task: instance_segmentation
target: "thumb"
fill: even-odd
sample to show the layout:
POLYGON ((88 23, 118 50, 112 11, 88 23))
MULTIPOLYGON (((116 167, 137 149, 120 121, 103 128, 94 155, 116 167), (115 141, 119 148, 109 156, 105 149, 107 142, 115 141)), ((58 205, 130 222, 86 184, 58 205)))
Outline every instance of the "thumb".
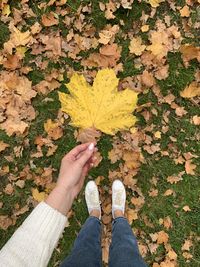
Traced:
POLYGON ((90 144, 86 150, 84 151, 79 159, 77 159, 77 162, 82 168, 90 158, 92 155, 94 151, 94 143, 90 143, 90 144))

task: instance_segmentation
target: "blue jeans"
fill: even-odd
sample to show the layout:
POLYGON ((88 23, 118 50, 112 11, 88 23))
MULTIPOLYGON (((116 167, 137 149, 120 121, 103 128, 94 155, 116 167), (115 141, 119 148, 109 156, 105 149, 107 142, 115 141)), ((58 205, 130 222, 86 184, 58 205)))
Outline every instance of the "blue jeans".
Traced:
MULTIPOLYGON (((75 241, 71 254, 67 257, 65 259, 59 267, 102 267, 101 235, 101 222, 97 217, 90 216, 86 221, 78 235, 75 241)), ((128 222, 124 217, 118 217, 113 221, 112 226, 112 242, 110 246, 109 255, 109 267, 145 267, 147 266, 143 260, 139 252, 137 243, 136 239, 128 222)))

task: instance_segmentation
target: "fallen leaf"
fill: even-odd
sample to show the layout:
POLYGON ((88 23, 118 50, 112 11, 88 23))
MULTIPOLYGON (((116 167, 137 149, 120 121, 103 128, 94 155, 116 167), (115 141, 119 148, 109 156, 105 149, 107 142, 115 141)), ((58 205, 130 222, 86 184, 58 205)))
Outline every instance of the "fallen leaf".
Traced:
POLYGON ((57 140, 63 136, 63 131, 61 127, 60 128, 60 123, 56 122, 54 122, 50 119, 48 119, 44 124, 44 128, 48 135, 50 137, 54 140, 57 140))
POLYGON ((180 94, 183 98, 190 98, 198 96, 200 96, 200 87, 198 83, 197 82, 193 82, 183 90, 180 94))
POLYGON ((157 235, 158 233, 157 239, 157 243, 160 244, 164 243, 165 244, 168 242, 169 236, 166 232, 162 230, 163 231, 158 232, 157 235))
POLYGON ((170 184, 175 184, 180 181, 183 180, 182 175, 173 176, 175 175, 171 176, 168 176, 167 178, 167 182, 172 183, 170 184))
POLYGON ((189 17, 190 15, 190 11, 188 6, 186 5, 181 9, 180 10, 181 17, 189 17))
POLYGON ((12 22, 9 27, 11 33, 9 41, 8 41, 4 43, 4 47, 5 51, 6 51, 10 54, 12 54, 12 49, 17 47, 20 46, 25 46, 31 42, 32 41, 32 37, 30 33, 30 31, 22 32, 16 28, 13 24, 12 22))
POLYGON ((173 194, 175 192, 171 189, 167 189, 163 195, 165 196, 169 196, 173 194))
POLYGON ((188 239, 186 240, 185 241, 181 248, 182 251, 189 251, 191 246, 193 246, 193 244, 191 240, 188 239))
POLYGON ((112 40, 114 41, 115 36, 116 34, 119 30, 119 26, 118 25, 114 25, 108 29, 103 30, 99 32, 99 34, 100 40, 99 38, 99 43, 106 45, 107 44, 112 40))
POLYGON ((155 83, 155 80, 152 74, 153 73, 147 72, 149 71, 144 70, 141 76, 141 80, 144 85, 148 87, 152 87, 155 83))
POLYGON ((145 50, 146 46, 144 45, 142 45, 142 41, 141 37, 136 37, 132 39, 129 46, 130 53, 132 53, 138 56, 141 55, 144 50, 145 50))
POLYGON ((143 32, 145 32, 149 31, 149 25, 143 25, 141 28, 142 33, 143 32))
POLYGON ((103 70, 99 71, 95 79, 92 87, 87 84, 85 78, 76 74, 73 75, 70 81, 67 85, 71 95, 59 92, 59 97, 61 104, 62 111, 63 111, 70 115, 72 120, 71 124, 82 129, 93 127, 106 133, 112 135, 118 131, 118 130, 127 129, 134 125, 137 119, 131 114, 136 106, 137 98, 137 94, 129 89, 118 92, 117 90, 118 80, 113 70, 107 69, 103 70))
POLYGON ((180 50, 181 54, 182 52, 183 61, 187 63, 191 60, 196 59, 199 61, 200 61, 200 47, 195 47, 191 45, 187 44, 183 45, 181 45, 180 50))
POLYGON ((86 129, 80 129, 75 133, 75 137, 77 141, 82 143, 93 142, 97 142, 101 136, 101 132, 96 130, 97 129, 92 128, 88 128, 86 129))
POLYGON ((19 181, 15 182, 15 185, 21 188, 24 188, 25 184, 25 181, 23 180, 17 180, 19 181))
POLYGON ((43 14, 41 20, 44 26, 49 27, 54 25, 58 25, 59 22, 55 15, 55 13, 51 12, 47 14, 43 14))
POLYGON ((165 0, 149 0, 150 5, 154 8, 158 7, 160 3, 164 1, 165 0))
POLYGON ((14 189, 11 183, 8 183, 3 191, 7 194, 10 195, 14 192, 14 189))
POLYGON ((127 217, 129 224, 132 224, 133 221, 138 219, 138 217, 137 212, 133 209, 128 209, 127 212, 127 217))
POLYGON ((193 257, 193 255, 192 254, 187 252, 183 252, 182 254, 184 258, 188 260, 188 259, 192 259, 193 257))
POLYGON ((168 229, 172 228, 172 221, 170 217, 168 216, 163 219, 163 223, 164 227, 168 230, 168 229))
POLYGON ((186 212, 191 211, 190 207, 187 205, 183 207, 183 210, 186 212))
POLYGON ((0 215, 0 228, 4 230, 7 230, 9 226, 11 226, 13 223, 12 219, 10 218, 6 215, 0 215))
POLYGON ((191 175, 195 175, 194 169, 195 170, 196 169, 196 165, 191 162, 193 161, 189 160, 186 160, 185 165, 185 167, 186 173, 191 175))
POLYGON ((37 188, 32 188, 31 192, 32 190, 32 195, 35 200, 39 202, 44 201, 48 195, 49 194, 47 194, 44 192, 39 192, 37 188))
POLYGON ((200 116, 195 115, 195 116, 192 117, 192 118, 194 125, 200 125, 200 116))
POLYGON ((4 150, 10 146, 9 144, 5 143, 2 141, 0 141, 0 152, 4 151, 4 150))

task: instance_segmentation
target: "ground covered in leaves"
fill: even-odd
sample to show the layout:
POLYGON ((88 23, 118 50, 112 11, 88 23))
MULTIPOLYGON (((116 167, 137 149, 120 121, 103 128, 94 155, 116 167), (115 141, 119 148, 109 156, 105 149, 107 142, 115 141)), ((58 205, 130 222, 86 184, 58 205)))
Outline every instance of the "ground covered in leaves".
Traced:
MULTIPOLYGON (((199 201, 200 149, 200 75, 199 67, 200 55, 199 43, 200 9, 199 0, 109 0, 95 1, 83 0, 38 0, 2 0, 0 4, 1 19, 0 24, 0 201, 0 243, 2 247, 39 201, 43 200, 55 185, 62 156, 79 142, 96 139, 98 148, 96 167, 90 173, 87 179, 94 179, 99 186, 103 208, 103 236, 102 243, 104 264, 108 262, 108 250, 111 234, 111 184, 114 179, 120 178, 127 187, 127 205, 126 214, 139 243, 140 250, 148 265, 153 267, 200 266, 200 205, 199 201), (88 83, 92 83, 98 71, 105 68, 113 69, 119 79, 118 91, 129 88, 138 94, 138 104, 134 114, 137 118, 135 126, 125 131, 120 131, 113 135, 106 134, 91 128, 82 131, 70 125, 70 117, 61 110, 58 92, 68 92, 65 86, 74 73, 83 74, 88 83)), ((60 261, 68 254, 77 234, 88 215, 84 199, 84 192, 81 192, 69 215, 69 223, 58 246, 52 256, 49 266, 58 266, 60 261)))

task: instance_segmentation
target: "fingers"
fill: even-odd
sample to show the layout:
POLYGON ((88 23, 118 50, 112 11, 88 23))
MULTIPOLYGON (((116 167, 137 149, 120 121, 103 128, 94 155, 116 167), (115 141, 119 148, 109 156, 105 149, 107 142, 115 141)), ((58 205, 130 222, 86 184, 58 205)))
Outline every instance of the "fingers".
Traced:
MULTIPOLYGON (((80 158, 84 153, 86 151, 83 151, 81 152, 77 155, 76 160, 80 158)), ((95 146, 94 151, 94 153, 98 151, 98 150, 95 146)), ((92 155, 91 161, 94 157, 92 155)))
POLYGON ((95 146, 94 148, 94 143, 90 143, 90 144, 84 152, 76 161, 82 168, 92 156, 94 152, 95 146))
POLYGON ((77 157, 79 154, 80 153, 87 149, 90 144, 91 143, 84 143, 86 144, 82 144, 77 146, 70 151, 67 155, 75 157, 77 157))

